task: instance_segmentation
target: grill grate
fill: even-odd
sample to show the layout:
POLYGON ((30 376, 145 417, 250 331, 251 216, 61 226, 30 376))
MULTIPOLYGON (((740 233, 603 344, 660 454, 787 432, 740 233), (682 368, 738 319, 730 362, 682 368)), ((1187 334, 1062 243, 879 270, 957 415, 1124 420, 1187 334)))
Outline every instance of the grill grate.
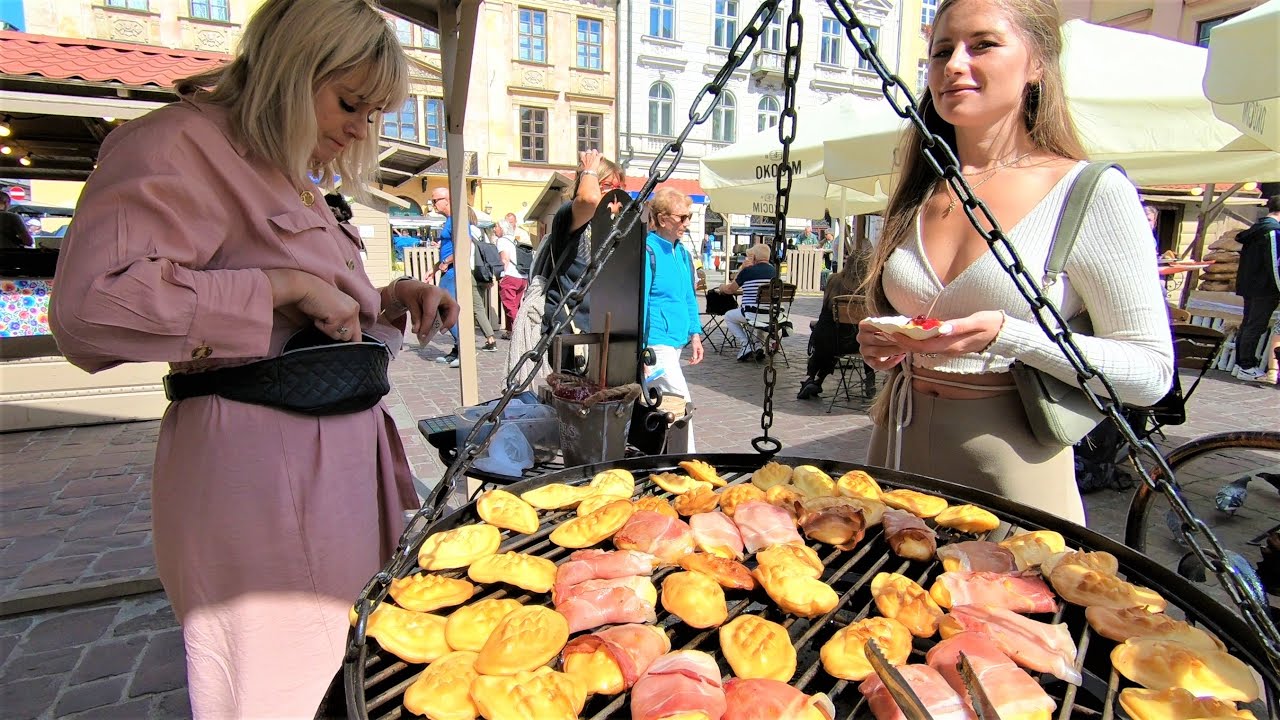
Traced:
MULTIPOLYGON (((756 614, 786 626, 797 652, 797 672, 791 684, 807 694, 826 692, 834 702, 842 720, 872 717, 856 683, 833 678, 821 666, 819 650, 839 628, 875 613, 869 582, 879 571, 902 573, 927 589, 942 571, 941 562, 915 563, 893 555, 878 525, 850 552, 811 542, 825 566, 823 578, 839 595, 837 606, 824 616, 807 620, 782 613, 760 589, 742 597, 740 591, 729 591, 729 621, 744 613, 756 614)), ((986 539, 998 540, 1022 530, 1049 529, 1060 531, 1072 547, 1111 552, 1121 560, 1121 571, 1132 581, 1158 591, 1169 601, 1171 614, 1178 611, 1221 637, 1231 651, 1263 675, 1267 707, 1275 708, 1280 684, 1265 661, 1266 653, 1230 610, 1214 603, 1188 582, 1150 560, 1099 535, 997 497, 933 480, 880 469, 869 469, 885 488, 907 488, 938 494, 954 502, 972 502, 996 513, 1005 522, 986 539)), ((1077 643, 1077 668, 1085 679, 1079 688, 1046 674, 1037 678, 1059 707, 1057 718, 1114 718, 1118 695, 1127 682, 1112 670, 1109 655, 1114 642, 1093 635, 1081 608, 1060 601, 1051 621, 1066 623, 1077 643)), ((407 664, 382 649, 370 638, 361 661, 347 666, 348 707, 353 717, 386 720, 412 716, 402 705, 402 695, 423 667, 407 664)), ((671 496, 646 478, 649 473, 677 470, 680 457, 639 458, 588 468, 573 468, 510 487, 515 494, 551 482, 581 484, 606 467, 625 467, 637 476, 637 494, 671 496)), ((726 677, 732 672, 720 651, 716 628, 691 629, 658 605, 658 623, 671 637, 672 649, 699 649, 715 657, 726 677)), ((499 551, 518 551, 562 562, 572 551, 549 542, 550 531, 576 513, 571 510, 540 514, 544 523, 536 534, 507 536, 499 551)), ((731 483, 741 482, 765 460, 759 455, 703 456, 731 483)), ((629 716, 629 692, 615 697, 590 696, 581 717, 602 720, 629 716)), ((550 603, 549 595, 533 595, 514 587, 485 585, 473 599, 512 597, 524 603, 550 603)), ((860 465, 798 458, 778 458, 783 464, 815 464, 835 477, 860 465)), ((479 521, 472 504, 442 519, 433 531, 479 521)), ((915 639, 910 663, 921 662, 934 640, 915 639)), ((972 537, 939 529, 939 545, 972 537)), ((652 575, 655 586, 678 568, 661 568, 652 575)), ((462 577, 466 571, 452 571, 443 575, 462 577)))

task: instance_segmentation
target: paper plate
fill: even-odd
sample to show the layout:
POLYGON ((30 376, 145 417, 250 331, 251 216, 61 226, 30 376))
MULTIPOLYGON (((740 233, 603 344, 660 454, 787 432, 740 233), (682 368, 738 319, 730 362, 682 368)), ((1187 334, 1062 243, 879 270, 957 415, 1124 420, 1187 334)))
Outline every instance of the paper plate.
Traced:
POLYGON ((902 334, 913 339, 920 340, 931 338, 941 334, 942 325, 931 329, 926 329, 910 325, 910 318, 903 316, 884 316, 886 317, 867 318, 866 322, 882 332, 902 334))

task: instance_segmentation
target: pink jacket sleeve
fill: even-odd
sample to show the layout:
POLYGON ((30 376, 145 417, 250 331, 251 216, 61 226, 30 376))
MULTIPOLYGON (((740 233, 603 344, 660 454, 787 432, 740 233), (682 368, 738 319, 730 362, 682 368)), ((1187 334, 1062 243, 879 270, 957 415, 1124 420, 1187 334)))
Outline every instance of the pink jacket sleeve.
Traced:
POLYGON ((187 361, 204 357, 261 357, 269 352, 274 306, 268 280, 262 269, 218 267, 217 254, 230 229, 238 226, 219 197, 237 190, 217 175, 217 153, 234 151, 218 130, 192 113, 163 110, 116 130, 104 144, 97 168, 86 185, 59 259, 50 309, 50 324, 60 349, 72 363, 92 373, 126 361, 187 361))

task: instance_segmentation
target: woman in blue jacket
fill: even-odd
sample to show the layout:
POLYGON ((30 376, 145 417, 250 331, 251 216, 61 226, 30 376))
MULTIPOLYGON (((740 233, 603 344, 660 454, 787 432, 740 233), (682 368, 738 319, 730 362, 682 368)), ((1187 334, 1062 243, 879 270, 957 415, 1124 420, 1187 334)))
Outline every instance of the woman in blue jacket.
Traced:
MULTIPOLYGON (((694 288, 693 259, 680 242, 690 221, 692 201, 686 194, 669 187, 658 187, 650 203, 650 230, 646 239, 645 285, 647 289, 646 308, 646 345, 653 350, 656 361, 646 374, 646 385, 665 393, 677 394, 691 402, 691 396, 680 366, 680 356, 686 344, 692 347, 691 364, 699 364, 704 356, 698 306, 694 288)), ((688 451, 695 452, 692 428, 690 428, 688 451)))

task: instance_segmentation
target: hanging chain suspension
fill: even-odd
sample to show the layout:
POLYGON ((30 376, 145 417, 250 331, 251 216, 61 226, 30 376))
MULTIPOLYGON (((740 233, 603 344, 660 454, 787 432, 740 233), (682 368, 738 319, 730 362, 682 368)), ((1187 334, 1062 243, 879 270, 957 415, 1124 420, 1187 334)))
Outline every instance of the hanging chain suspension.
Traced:
POLYGON ((791 10, 787 18, 783 83, 784 100, 777 127, 782 150, 776 177, 776 198, 774 222, 775 276, 769 283, 770 296, 768 328, 765 343, 766 364, 763 372, 765 390, 762 406, 761 425, 762 435, 752 439, 752 446, 761 454, 772 456, 781 450, 783 443, 769 434, 773 423, 773 400, 777 379, 774 354, 780 348, 782 339, 779 325, 783 287, 781 279, 781 256, 786 240, 786 224, 789 208, 793 171, 790 161, 790 151, 796 136, 798 117, 796 102, 803 33, 803 19, 800 9, 800 0, 792 0, 791 10))
POLYGON ((502 415, 510 400, 533 384, 540 359, 546 357, 553 339, 568 328, 577 309, 606 263, 624 238, 629 235, 641 218, 642 206, 657 185, 671 177, 683 156, 683 147, 694 127, 709 120, 735 70, 744 64, 762 34, 780 0, 765 0, 735 40, 725 64, 712 81, 702 88, 689 110, 689 120, 681 133, 666 145, 650 165, 648 180, 621 212, 609 234, 594 252, 584 273, 550 313, 553 320, 550 332, 543 334, 533 348, 519 357, 506 376, 504 392, 495 405, 482 416, 468 434, 456 458, 406 527, 390 560, 363 588, 355 604, 357 619, 347 650, 347 660, 353 660, 366 641, 368 619, 375 607, 385 599, 392 581, 417 565, 417 553, 429 530, 443 514, 446 498, 452 495, 478 457, 484 453, 502 422, 502 415))
POLYGON ((1199 560, 1214 571, 1224 589, 1241 610, 1247 625, 1262 638, 1273 665, 1280 670, 1280 632, 1272 621, 1266 603, 1251 592, 1240 572, 1228 560, 1225 548, 1202 520, 1187 506, 1165 459, 1150 440, 1140 439, 1121 413, 1122 404, 1111 381, 1090 363, 1075 342, 1074 336, 1057 307, 1041 291, 1040 282, 1029 272, 986 204, 978 198, 960 171, 958 158, 944 140, 927 129, 914 94, 883 62, 865 25, 857 18, 848 0, 825 0, 860 55, 874 69, 882 83, 882 94, 900 117, 908 119, 922 135, 921 152, 935 174, 949 184, 969 220, 1031 308, 1040 327, 1058 347, 1077 374, 1077 383, 1094 407, 1108 417, 1128 443, 1130 460, 1147 486, 1163 494, 1181 520, 1184 538, 1199 560), (1105 399, 1090 387, 1091 380, 1105 391, 1105 399), (1154 479, 1143 456, 1155 467, 1159 480, 1154 479), (1202 536, 1209 548, 1196 541, 1196 536, 1202 536))

